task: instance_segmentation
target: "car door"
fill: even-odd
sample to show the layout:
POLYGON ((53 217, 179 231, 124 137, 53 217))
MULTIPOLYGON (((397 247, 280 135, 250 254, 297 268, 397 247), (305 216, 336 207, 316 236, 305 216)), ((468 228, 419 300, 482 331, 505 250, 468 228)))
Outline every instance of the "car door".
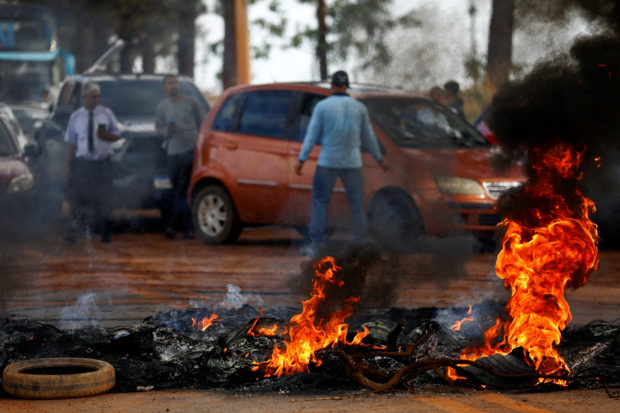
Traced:
MULTIPOLYGON (((289 144, 288 192, 286 212, 288 221, 297 225, 308 226, 311 210, 312 186, 313 178, 321 148, 320 140, 312 150, 302 169, 302 175, 297 175, 293 169, 297 162, 313 109, 319 101, 327 97, 327 94, 308 92, 299 92, 296 97, 293 131, 292 138, 289 144)), ((330 200, 329 215, 330 226, 340 221, 348 213, 346 197, 342 183, 338 179, 330 200)))
POLYGON ((286 199, 288 172, 288 136, 290 132, 290 110, 293 92, 288 90, 272 89, 261 89, 247 92, 242 106, 236 133, 223 136, 219 161, 226 166, 235 186, 231 190, 241 219, 246 222, 278 223, 282 222, 282 212, 286 199))

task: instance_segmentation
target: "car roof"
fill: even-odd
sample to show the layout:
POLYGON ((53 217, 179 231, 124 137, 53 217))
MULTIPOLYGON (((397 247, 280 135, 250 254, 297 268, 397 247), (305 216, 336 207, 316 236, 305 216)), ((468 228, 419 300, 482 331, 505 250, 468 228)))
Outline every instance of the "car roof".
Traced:
MULTIPOLYGON (((381 86, 375 85, 356 83, 352 83, 347 91, 354 97, 369 97, 392 96, 413 97, 428 100, 425 96, 393 88, 389 88, 381 86)), ((261 89, 272 87, 287 89, 285 88, 306 89, 319 88, 328 92, 330 89, 330 83, 318 81, 300 81, 296 82, 280 82, 257 84, 238 85, 230 88, 232 91, 239 92, 244 90, 261 89)))

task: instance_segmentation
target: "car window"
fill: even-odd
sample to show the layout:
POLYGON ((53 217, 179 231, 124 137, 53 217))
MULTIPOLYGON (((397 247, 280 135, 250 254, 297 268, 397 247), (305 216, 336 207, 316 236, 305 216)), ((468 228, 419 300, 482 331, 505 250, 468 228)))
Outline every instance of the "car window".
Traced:
POLYGON ((0 119, 0 156, 5 156, 16 155, 18 152, 17 146, 16 146, 14 141, 11 136, 9 131, 6 126, 4 121, 0 119))
MULTIPOLYGON (((327 97, 328 96, 312 93, 304 93, 302 97, 300 108, 299 121, 299 132, 296 136, 298 141, 302 142, 304 138, 307 131, 308 125, 314 108, 319 101, 327 97)), ((320 141, 316 143, 319 145, 322 143, 320 141)))
POLYGON ((59 94, 58 101, 58 105, 61 106, 68 105, 72 107, 77 105, 79 101, 79 86, 76 82, 68 81, 63 86, 59 94))
MULTIPOLYGON (((162 82, 158 80, 123 80, 121 81, 105 81, 99 82, 101 90, 101 104, 111 109, 117 117, 155 117, 157 106, 162 100, 168 98, 162 86, 162 82)), ((181 94, 193 98, 199 102, 203 111, 203 115, 208 109, 208 105, 197 89, 191 83, 180 81, 179 87, 181 94)))
POLYGON ((362 98, 363 103, 368 107, 370 116, 375 123, 387 134, 390 139, 400 146, 410 148, 435 148, 440 149, 470 147, 486 147, 490 146, 489 142, 470 125, 447 108, 424 99, 410 98, 387 98, 362 98))
POLYGON ((221 105, 219 110, 213 123, 212 129, 217 131, 232 132, 236 131, 237 126, 236 123, 240 107, 243 101, 244 93, 237 93, 228 97, 225 102, 221 105))
POLYGON ((290 105, 292 100, 293 92, 285 90, 261 90, 248 93, 244 103, 239 126, 239 132, 245 134, 268 137, 279 138, 285 138, 286 134, 287 121, 290 105))

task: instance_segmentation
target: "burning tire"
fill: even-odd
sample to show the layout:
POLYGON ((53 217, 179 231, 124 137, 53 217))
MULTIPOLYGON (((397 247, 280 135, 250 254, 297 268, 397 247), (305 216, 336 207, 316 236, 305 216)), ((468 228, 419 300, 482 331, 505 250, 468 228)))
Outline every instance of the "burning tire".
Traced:
POLYGON ((230 196, 226 190, 218 185, 212 185, 204 188, 198 192, 193 201, 193 213, 195 226, 203 240, 209 244, 219 244, 232 242, 237 239, 242 230, 242 225, 230 196))
POLYGON ((9 394, 15 397, 25 399, 56 399, 92 396, 104 393, 113 388, 115 384, 115 372, 113 366, 104 361, 85 358, 44 358, 39 359, 20 361, 6 367, 3 372, 3 388, 9 394))
POLYGON ((425 233, 422 219, 417 207, 414 202, 408 195, 397 192, 384 192, 376 194, 371 201, 368 208, 368 216, 370 232, 374 238, 388 249, 397 251, 408 250, 412 243, 425 233))

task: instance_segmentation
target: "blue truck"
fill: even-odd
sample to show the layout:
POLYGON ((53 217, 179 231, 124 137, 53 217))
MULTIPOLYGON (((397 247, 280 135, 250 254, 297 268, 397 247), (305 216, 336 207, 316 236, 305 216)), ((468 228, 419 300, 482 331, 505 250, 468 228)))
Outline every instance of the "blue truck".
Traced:
POLYGON ((39 5, 10 4, 0 3, 0 100, 13 108, 16 116, 27 134, 36 119, 46 114, 53 95, 65 77, 74 73, 75 67, 75 57, 59 45, 57 33, 57 25, 55 17, 51 10, 39 5))

